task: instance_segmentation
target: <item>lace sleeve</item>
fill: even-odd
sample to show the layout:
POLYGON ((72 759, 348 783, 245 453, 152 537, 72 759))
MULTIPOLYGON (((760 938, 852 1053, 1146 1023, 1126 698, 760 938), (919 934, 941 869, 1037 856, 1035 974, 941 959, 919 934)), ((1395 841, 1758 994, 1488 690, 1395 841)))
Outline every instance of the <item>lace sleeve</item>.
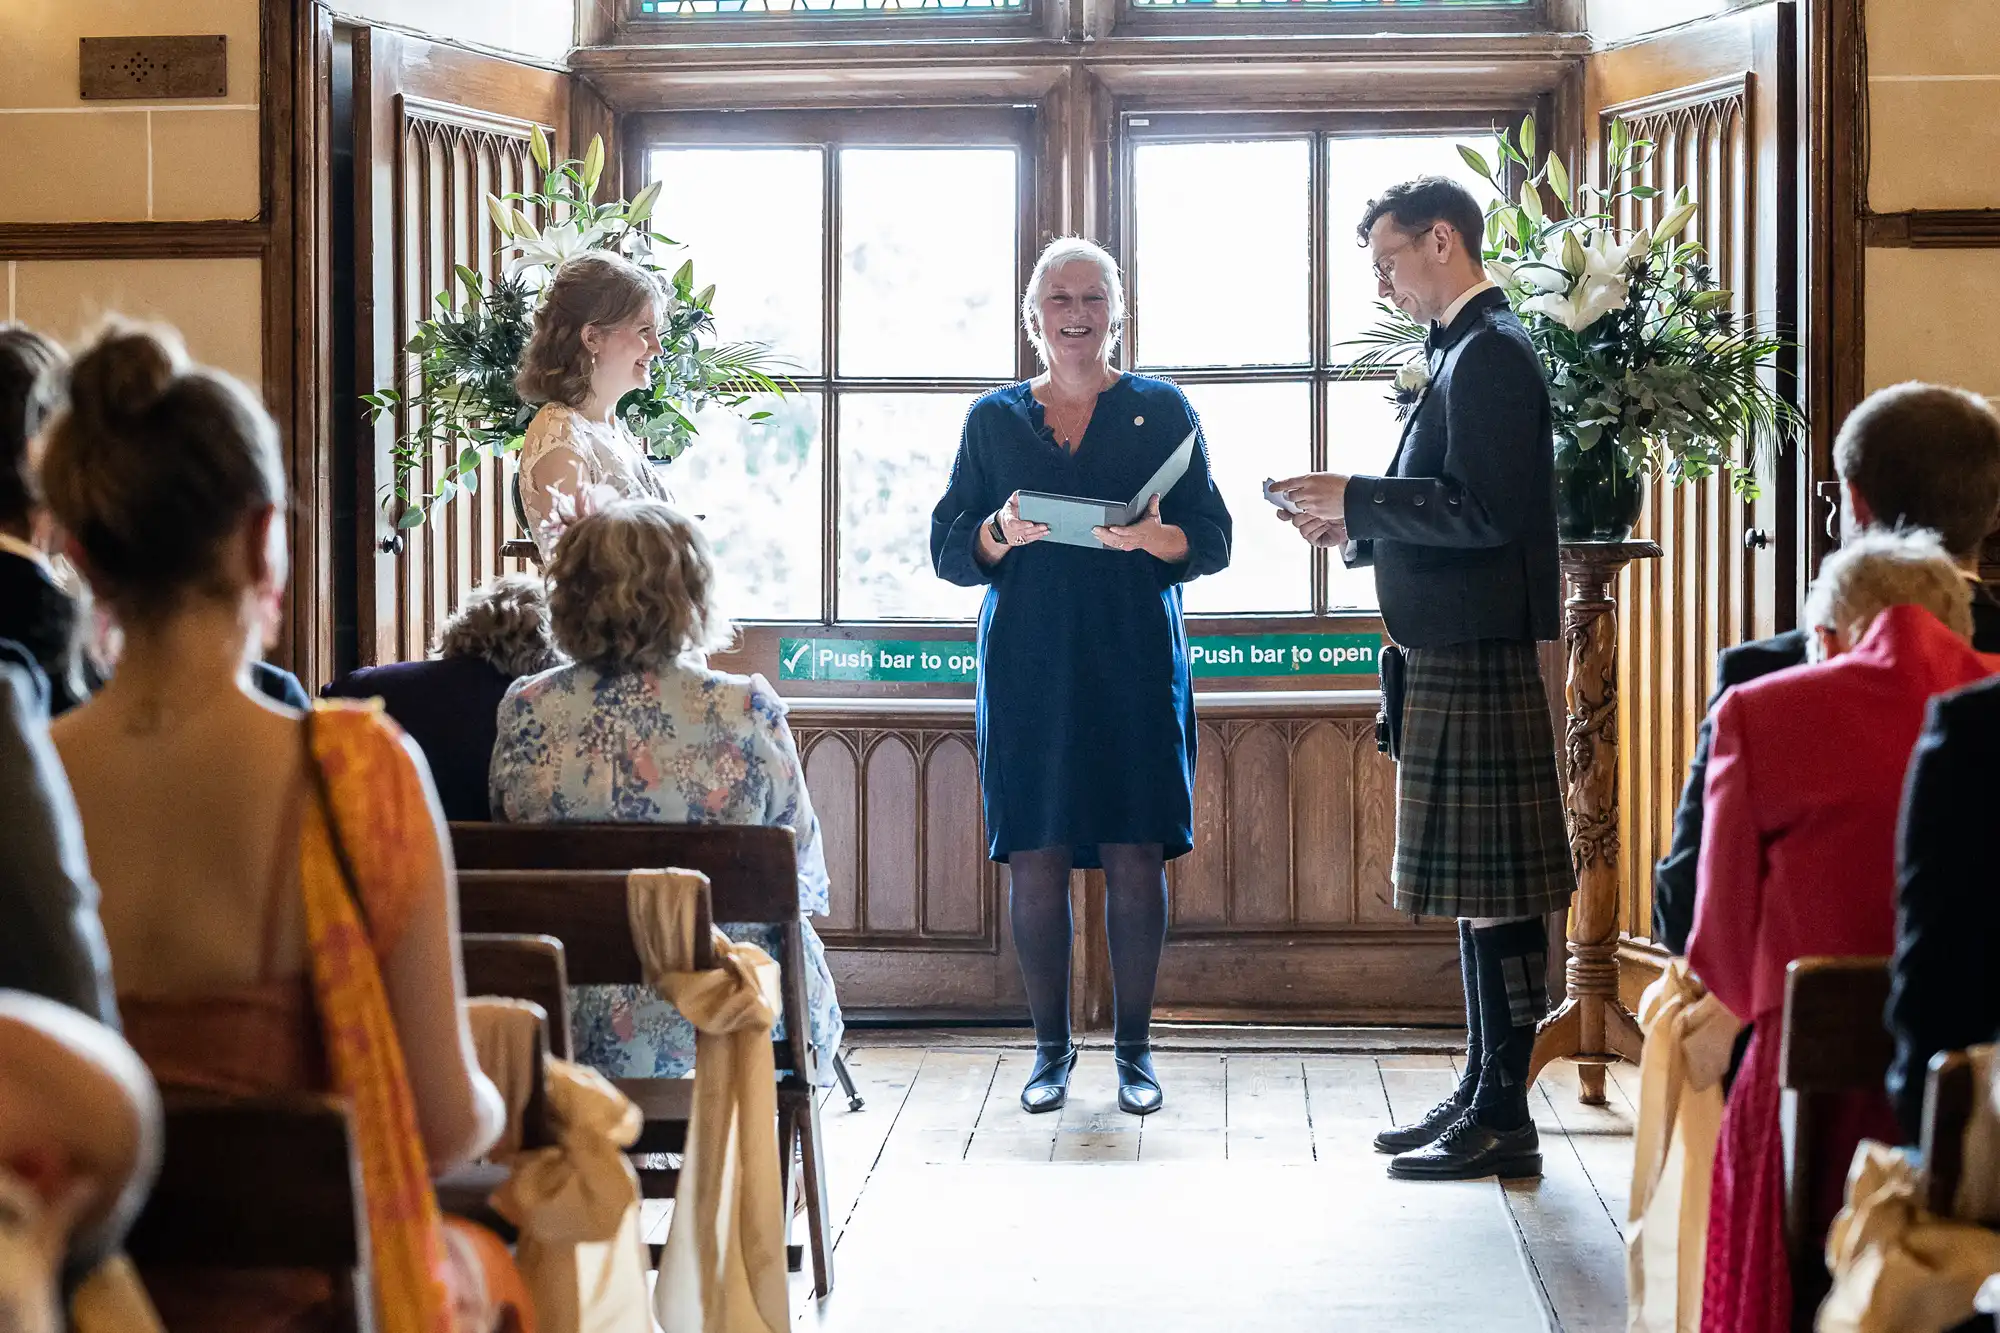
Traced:
POLYGON ((519 480, 522 503, 528 522, 529 533, 546 561, 568 517, 573 513, 578 498, 588 487, 598 482, 594 460, 576 439, 570 410, 557 404, 545 405, 531 423, 523 449, 519 480))

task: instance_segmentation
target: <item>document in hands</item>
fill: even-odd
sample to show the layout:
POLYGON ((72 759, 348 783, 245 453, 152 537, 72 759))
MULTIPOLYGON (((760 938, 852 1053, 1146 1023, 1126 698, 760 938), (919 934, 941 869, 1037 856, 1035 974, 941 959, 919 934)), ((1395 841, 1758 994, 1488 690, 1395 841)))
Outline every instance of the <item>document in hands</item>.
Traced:
POLYGON ((1049 531, 1044 540, 1085 547, 1103 548, 1092 529, 1099 526, 1121 526, 1133 523, 1145 513, 1153 495, 1165 496, 1184 474, 1191 459, 1197 432, 1192 429, 1129 503, 1024 490, 1019 493, 1019 516, 1024 520, 1048 525, 1049 531))

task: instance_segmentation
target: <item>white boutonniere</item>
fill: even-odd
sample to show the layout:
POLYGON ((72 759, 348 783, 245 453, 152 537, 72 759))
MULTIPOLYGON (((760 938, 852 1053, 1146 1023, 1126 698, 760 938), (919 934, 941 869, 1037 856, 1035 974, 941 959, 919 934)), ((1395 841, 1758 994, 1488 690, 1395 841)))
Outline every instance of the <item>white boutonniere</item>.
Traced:
POLYGON ((1398 370, 1393 380, 1393 401, 1396 406, 1399 420, 1406 419, 1420 399, 1430 383, 1430 371, 1425 357, 1417 356, 1404 363, 1398 370))

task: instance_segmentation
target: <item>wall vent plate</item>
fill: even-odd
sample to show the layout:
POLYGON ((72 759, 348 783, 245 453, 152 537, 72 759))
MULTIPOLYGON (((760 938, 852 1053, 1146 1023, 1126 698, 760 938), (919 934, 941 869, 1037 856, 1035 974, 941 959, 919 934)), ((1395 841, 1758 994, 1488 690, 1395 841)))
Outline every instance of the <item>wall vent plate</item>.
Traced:
POLYGON ((86 100, 216 98, 227 96, 227 39, 224 35, 83 38, 80 42, 80 96, 86 100))

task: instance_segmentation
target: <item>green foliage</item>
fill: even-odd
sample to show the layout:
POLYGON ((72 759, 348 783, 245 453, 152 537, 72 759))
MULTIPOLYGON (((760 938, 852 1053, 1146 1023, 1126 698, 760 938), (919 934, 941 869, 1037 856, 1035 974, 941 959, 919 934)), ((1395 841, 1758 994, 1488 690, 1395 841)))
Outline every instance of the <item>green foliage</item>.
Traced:
MULTIPOLYGON (((1747 500, 1760 494, 1758 474, 1772 449, 1788 441, 1802 425, 1798 411, 1776 391, 1771 360, 1790 345, 1778 332, 1745 324, 1733 313, 1734 293, 1718 286, 1702 245, 1675 241, 1697 210, 1685 188, 1669 201, 1654 227, 1623 236, 1615 223, 1620 202, 1654 200, 1660 191, 1637 180, 1654 152, 1650 141, 1632 139, 1624 122, 1614 121, 1608 139, 1610 189, 1574 183, 1553 151, 1536 171, 1533 120, 1498 138, 1493 162, 1469 147, 1459 151, 1495 192, 1486 214, 1484 256, 1489 274, 1506 291, 1540 355, 1549 381, 1558 449, 1613 448, 1627 475, 1665 475, 1672 484, 1728 473, 1735 493, 1747 500)), ((1379 323, 1347 345, 1361 349, 1348 365, 1350 375, 1379 374, 1423 355, 1426 330, 1385 303, 1379 323)))
POLYGON ((616 411, 656 459, 671 461, 695 443, 694 417, 711 405, 739 411, 757 395, 787 393, 783 362, 760 342, 714 342, 713 284, 696 289, 692 260, 671 268, 657 257, 678 244, 651 227, 663 182, 650 183, 632 201, 594 202, 604 163, 603 142, 594 138, 583 160, 552 161, 547 141, 538 127, 530 136, 530 156, 544 175, 540 191, 485 197, 486 214, 506 243, 504 272, 488 280, 464 265, 456 266, 454 286, 434 296, 439 313, 421 323, 407 345, 406 382, 360 396, 372 420, 400 417, 401 431, 392 448, 392 479, 381 499, 399 529, 415 528, 459 494, 476 492, 483 461, 519 449, 536 408, 521 401, 513 383, 544 285, 565 259, 591 249, 612 249, 653 274, 661 289, 660 355, 654 359, 650 382, 621 400, 616 411))

